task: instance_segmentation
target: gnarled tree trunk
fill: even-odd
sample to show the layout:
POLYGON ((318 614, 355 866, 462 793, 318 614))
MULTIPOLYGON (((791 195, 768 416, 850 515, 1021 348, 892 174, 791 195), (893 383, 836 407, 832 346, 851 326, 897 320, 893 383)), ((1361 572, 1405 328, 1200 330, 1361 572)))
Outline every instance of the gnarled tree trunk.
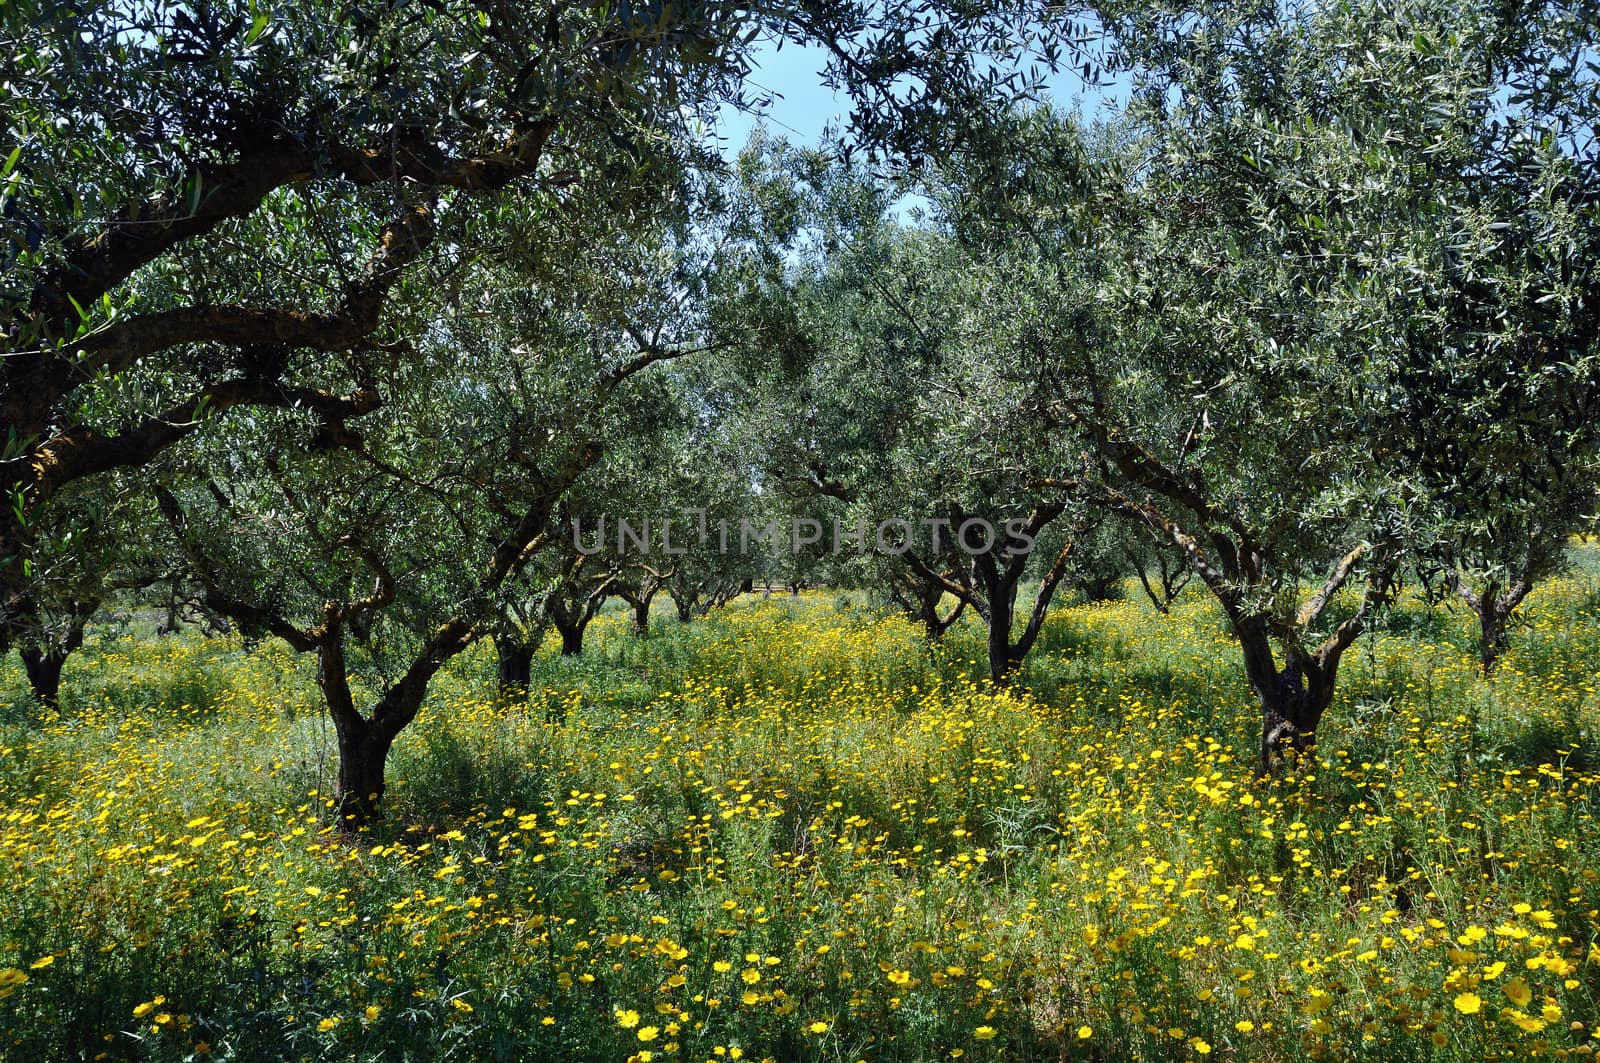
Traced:
POLYGON ((357 831, 377 818, 385 792, 385 774, 386 760, 394 737, 370 722, 349 730, 338 728, 338 770, 335 799, 335 816, 342 829, 351 832, 357 831))
POLYGON ((19 651, 30 688, 40 705, 49 709, 59 709, 59 696, 62 672, 69 652, 58 648, 42 649, 36 646, 22 646, 19 651))
POLYGON ((632 617, 632 632, 637 636, 646 636, 649 630, 650 611, 655 591, 646 590, 637 592, 627 592, 619 594, 630 606, 632 617))
POLYGON ((956 607, 947 615, 940 615, 939 608, 947 591, 945 584, 925 576, 913 565, 890 588, 891 597, 907 616, 922 626, 929 642, 938 641, 965 611, 969 599, 963 596, 956 596, 956 607))
POLYGON ((987 647, 990 681, 999 686, 1008 685, 1013 671, 1020 666, 1022 654, 1017 653, 1012 643, 1017 581, 1001 579, 989 581, 985 619, 987 623, 987 647))
POLYGON ((333 812, 342 833, 357 834, 379 816, 385 792, 385 761, 395 739, 418 715, 432 678, 445 663, 466 648, 474 638, 473 627, 456 617, 439 627, 405 673, 384 691, 368 717, 356 710, 345 670, 344 629, 332 615, 316 647, 319 661, 318 678, 336 733, 339 756, 333 812))
POLYGON ((533 644, 505 635, 497 635, 494 639, 497 661, 497 683, 499 696, 504 699, 514 699, 526 697, 531 683, 531 665, 536 648, 533 644))
POLYGON ((563 656, 578 656, 582 654, 585 625, 578 624, 560 628, 562 643, 561 652, 563 656))
POLYGON ((1489 581, 1481 593, 1473 591, 1462 578, 1452 572, 1449 582, 1478 618, 1479 626, 1478 653, 1481 672, 1485 677, 1492 677, 1504 652, 1509 648, 1509 621, 1512 614, 1531 590, 1533 580, 1526 576, 1516 579, 1502 591, 1501 585, 1494 580, 1489 581))
POLYGON ((1376 612, 1392 598, 1399 552, 1397 539, 1388 536, 1353 546, 1333 563, 1325 580, 1313 594, 1290 611, 1282 600, 1262 610, 1252 599, 1273 597, 1271 551, 1239 516, 1211 502, 1203 483, 1186 471, 1170 467, 1141 446, 1108 432, 1106 420, 1085 422, 1102 452, 1133 482, 1194 515, 1205 541, 1185 528, 1154 501, 1137 498, 1105 483, 1097 488, 1100 503, 1145 525, 1179 550, 1222 607, 1241 646, 1248 681, 1264 713, 1259 765, 1263 775, 1272 775, 1312 752, 1322 717, 1332 701, 1338 666, 1343 654, 1366 630, 1376 612), (1368 570, 1359 607, 1317 642, 1318 626, 1330 604, 1363 564, 1368 570), (1274 637, 1284 645, 1284 666, 1280 670, 1274 652, 1274 637))
POLYGON ((1482 674, 1486 677, 1493 677, 1501 657, 1509 647, 1509 634, 1507 626, 1510 611, 1499 608, 1496 603, 1486 600, 1478 612, 1479 622, 1479 663, 1482 674))
POLYGON ((687 624, 693 620, 697 597, 686 594, 676 593, 669 593, 674 606, 678 623, 687 624))
POLYGON ((1287 663, 1279 670, 1264 625, 1253 618, 1243 624, 1239 633, 1248 680, 1261 706, 1263 723, 1260 751, 1260 770, 1263 776, 1276 775, 1312 753, 1320 721, 1333 699, 1339 654, 1307 654, 1295 648, 1286 653, 1287 663))
POLYGON ((64 665, 72 653, 82 647, 87 620, 97 606, 95 602, 73 603, 66 631, 60 639, 37 642, 24 642, 18 649, 31 690, 41 706, 53 710, 59 708, 60 689, 64 665))
POLYGON ((561 635, 562 656, 577 656, 582 654, 584 633, 589 623, 598 613, 609 595, 619 590, 617 577, 613 574, 602 574, 590 580, 582 570, 586 557, 578 561, 562 584, 548 593, 544 603, 545 614, 561 635))
MULTIPOLYGON (((911 551, 904 555, 915 573, 972 605, 986 623, 989 678, 995 686, 1007 686, 1036 642, 1051 601, 1064 576, 1076 542, 1069 538, 1041 579, 1039 589, 1022 635, 1013 639, 1017 596, 1029 559, 1029 552, 999 541, 972 557, 969 572, 960 572, 955 580, 927 563, 911 551)), ((1042 529, 1066 509, 1060 502, 1036 505, 1023 527, 1026 544, 1034 543, 1042 529)), ((963 525, 962 513, 954 512, 951 523, 958 527, 963 525)))

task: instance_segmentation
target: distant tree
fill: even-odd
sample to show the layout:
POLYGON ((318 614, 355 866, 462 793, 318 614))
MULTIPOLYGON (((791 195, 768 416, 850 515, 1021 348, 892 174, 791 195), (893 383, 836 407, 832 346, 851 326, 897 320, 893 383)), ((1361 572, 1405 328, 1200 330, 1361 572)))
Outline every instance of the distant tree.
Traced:
POLYGON ((546 611, 560 635, 561 644, 560 653, 564 656, 577 656, 583 653, 585 632, 609 596, 615 592, 617 577, 602 566, 591 564, 589 558, 579 555, 574 558, 566 575, 553 586, 546 599, 546 611))
POLYGON ((128 596, 165 582, 170 586, 186 586, 151 525, 156 518, 148 498, 128 476, 118 476, 74 484, 53 498, 41 516, 54 531, 27 558, 37 620, 18 633, 17 650, 34 697, 44 708, 59 708, 63 669, 71 655, 82 646, 90 622, 113 595, 128 596))
MULTIPOLYGON (((550 623, 546 600, 553 587, 546 586, 536 592, 520 589, 502 593, 498 619, 491 636, 496 655, 497 694, 504 700, 525 699, 530 691, 533 659, 543 642, 550 623)), ((519 583, 526 579, 526 571, 519 583)))
POLYGON ((1491 676, 1506 646, 1513 613, 1538 582, 1564 566, 1568 538, 1595 514, 1600 475, 1600 179, 1591 141, 1600 113, 1596 74, 1572 61, 1573 48, 1593 48, 1599 29, 1571 24, 1555 9, 1536 4, 1512 22, 1473 17, 1470 36, 1454 42, 1455 24, 1422 31, 1417 43, 1420 65, 1444 84, 1471 83, 1466 69, 1489 63, 1508 101, 1476 91, 1440 135, 1434 163, 1410 179, 1420 225, 1405 318, 1399 327, 1408 351, 1397 370, 1397 390, 1409 415, 1385 443, 1415 468, 1428 516, 1417 551, 1479 620, 1479 666, 1491 676))
POLYGON ((819 154, 759 144, 741 161, 742 196, 761 239, 723 282, 738 286, 728 303, 767 327, 749 342, 777 356, 752 361, 745 378, 744 417, 774 491, 789 494, 794 513, 863 531, 860 548, 886 553, 907 571, 889 576, 890 585, 935 638, 955 619, 939 605, 946 593, 978 614, 987 625, 991 680, 1006 683, 1037 639, 1044 616, 1077 548, 1071 538, 1058 539, 1047 557, 1031 547, 1065 513, 1077 525, 1083 501, 1057 488, 1050 477, 1068 458, 1038 426, 1053 419, 1053 393, 1027 356, 1045 319, 1030 290, 1012 285, 1004 264, 980 262, 962 252, 951 233, 935 226, 908 227, 890 217, 894 189, 819 154), (1038 593, 1020 633, 1015 630, 1019 591, 1029 578, 1039 579, 1038 593), (760 399, 775 392, 793 396, 789 404, 769 410, 760 399))
POLYGON ((885 570, 875 582, 884 587, 889 598, 911 619, 921 625, 929 641, 937 641, 963 616, 970 601, 967 595, 951 595, 947 587, 961 579, 961 573, 952 566, 945 566, 941 557, 938 569, 927 575, 916 567, 896 562, 883 566, 885 570))
POLYGON ((1188 586, 1193 576, 1193 569, 1189 566, 1187 558, 1164 540, 1151 536, 1145 528, 1134 526, 1124 540, 1124 552, 1129 568, 1137 577, 1143 590, 1157 612, 1164 615, 1170 612, 1171 605, 1188 586))

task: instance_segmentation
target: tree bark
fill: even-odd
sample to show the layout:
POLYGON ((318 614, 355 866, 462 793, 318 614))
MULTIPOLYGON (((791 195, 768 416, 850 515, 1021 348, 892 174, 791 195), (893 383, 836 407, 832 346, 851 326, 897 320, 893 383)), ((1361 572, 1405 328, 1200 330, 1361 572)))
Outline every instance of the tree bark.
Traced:
POLYGON ((1492 677, 1496 670, 1500 658, 1509 647, 1509 635, 1507 629, 1507 615, 1498 608, 1498 603, 1492 599, 1486 598, 1479 612, 1479 653, 1481 674, 1486 678, 1492 677))
MULTIPOLYGON (((632 609, 632 631, 637 636, 644 636, 649 633, 650 611, 655 592, 648 590, 643 592, 621 595, 632 609)), ((684 619, 680 605, 679 612, 680 620, 684 619)))
POLYGON ((1014 615, 1012 603, 991 602, 989 610, 987 646, 990 680, 997 686, 1008 686, 1014 669, 1020 664, 1020 659, 1014 656, 1011 641, 1011 631, 1014 615))
POLYGON ((1310 754, 1314 749, 1317 729, 1325 711, 1331 703, 1334 688, 1330 680, 1289 666, 1278 677, 1277 682, 1255 689, 1263 711, 1261 770, 1264 775, 1274 775, 1310 754))
POLYGON ((51 710, 59 709, 60 687, 64 666, 70 655, 82 646, 86 624, 95 607, 95 603, 75 603, 65 638, 42 644, 23 643, 18 649, 30 687, 40 705, 51 710))
POLYGON ((1498 582, 1490 581, 1481 593, 1475 592, 1459 576, 1452 574, 1450 578, 1457 592, 1477 616, 1479 624, 1478 652, 1481 674, 1487 679, 1494 675, 1501 657, 1509 647, 1508 621, 1511 615, 1532 588, 1532 578, 1518 578, 1502 591, 1498 582))
POLYGON ((928 641, 939 641, 943 635, 963 614, 968 603, 966 598, 957 596, 955 607, 948 616, 941 616, 938 610, 946 592, 943 585, 920 576, 916 571, 912 570, 910 576, 909 598, 898 598, 903 609, 916 621, 924 627, 928 641))
MULTIPOLYGON (((1075 549, 1075 541, 1070 538, 1041 578, 1039 590, 1022 636, 1012 641, 1018 592, 1026 569, 1027 555, 1017 554, 997 559, 991 552, 974 558, 974 569, 983 597, 972 602, 987 623, 990 680, 997 686, 1007 686, 1038 638, 1050 603, 1066 572, 1068 562, 1075 549)), ((1030 523, 1041 529, 1060 510, 1039 507, 1030 523)))
POLYGON ((42 707, 53 710, 58 709, 62 671, 69 652, 54 648, 44 650, 34 646, 23 646, 19 651, 30 687, 36 699, 42 707))
POLYGON ((348 730, 340 729, 338 746, 339 756, 337 786, 335 798, 335 816, 342 830, 351 834, 370 824, 378 817, 385 790, 385 773, 386 759, 393 740, 386 729, 367 722, 364 726, 348 730))
POLYGON ((669 594, 674 604, 678 623, 687 624, 693 620, 696 601, 692 596, 678 594, 669 594))
POLYGON ((535 650, 534 646, 503 636, 498 636, 494 640, 497 657, 498 692, 501 698, 509 700, 525 698, 529 690, 531 682, 531 665, 535 650))
POLYGON ((569 620, 555 618, 554 622, 560 635, 562 644, 561 651, 562 656, 578 656, 582 654, 584 634, 587 623, 582 617, 575 617, 569 620))
POLYGON ((1265 618, 1250 617, 1235 625, 1243 653, 1247 679, 1261 706, 1263 719, 1259 769, 1263 776, 1274 776, 1313 753, 1319 722, 1332 701, 1340 652, 1309 654, 1294 648, 1287 650, 1285 666, 1278 668, 1265 618))
POLYGON ((445 663, 466 648, 476 636, 472 627, 456 617, 439 627, 405 673, 384 691, 368 718, 356 710, 345 670, 344 629, 332 616, 317 648, 319 659, 318 680, 337 735, 339 761, 334 802, 335 817, 340 830, 349 836, 358 833, 378 817, 385 791, 385 761, 395 738, 417 716, 433 676, 445 663))

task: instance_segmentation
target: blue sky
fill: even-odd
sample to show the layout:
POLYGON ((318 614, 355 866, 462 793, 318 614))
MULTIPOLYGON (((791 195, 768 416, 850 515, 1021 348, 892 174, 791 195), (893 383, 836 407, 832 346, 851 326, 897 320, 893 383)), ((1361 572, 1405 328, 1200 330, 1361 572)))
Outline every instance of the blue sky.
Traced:
MULTIPOLYGON (((820 71, 825 67, 827 52, 818 46, 799 46, 790 42, 778 47, 769 41, 760 44, 750 80, 752 91, 775 96, 763 119, 725 106, 720 115, 717 132, 725 155, 731 158, 741 150, 759 121, 764 121, 770 134, 802 143, 816 144, 830 121, 841 125, 848 117, 849 102, 823 86, 820 71)), ((1074 74, 1062 74, 1050 79, 1050 96, 1056 103, 1089 111, 1116 104, 1126 93, 1115 88, 1103 90, 1087 89, 1074 74)))

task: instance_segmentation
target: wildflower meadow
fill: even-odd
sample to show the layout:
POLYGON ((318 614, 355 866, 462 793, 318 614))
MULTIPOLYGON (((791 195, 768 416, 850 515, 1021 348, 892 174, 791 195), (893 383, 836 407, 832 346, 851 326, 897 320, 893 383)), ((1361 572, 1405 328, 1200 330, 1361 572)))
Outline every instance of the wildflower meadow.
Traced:
POLYGON ((1260 719, 1219 616, 1195 593, 1162 616, 1137 599, 1055 608, 1018 684, 996 689, 984 675, 978 626, 955 625, 939 643, 854 594, 745 597, 691 625, 665 620, 639 638, 620 612, 601 614, 586 657, 538 656, 527 700, 492 698, 492 658, 468 654, 444 677, 394 752, 387 815, 351 839, 333 826, 331 731, 314 695, 311 663, 270 642, 247 652, 235 638, 94 638, 70 665, 60 711, 38 716, 12 663, 0 715, 0 1057, 18 1060, 364 1060, 1505 1059, 1590 1057, 1600 1043, 1600 842, 1593 815, 1600 796, 1600 550, 1581 548, 1588 565, 1539 588, 1495 678, 1478 675, 1471 616, 1403 599, 1348 669, 1313 762, 1270 782, 1253 778, 1260 719))

